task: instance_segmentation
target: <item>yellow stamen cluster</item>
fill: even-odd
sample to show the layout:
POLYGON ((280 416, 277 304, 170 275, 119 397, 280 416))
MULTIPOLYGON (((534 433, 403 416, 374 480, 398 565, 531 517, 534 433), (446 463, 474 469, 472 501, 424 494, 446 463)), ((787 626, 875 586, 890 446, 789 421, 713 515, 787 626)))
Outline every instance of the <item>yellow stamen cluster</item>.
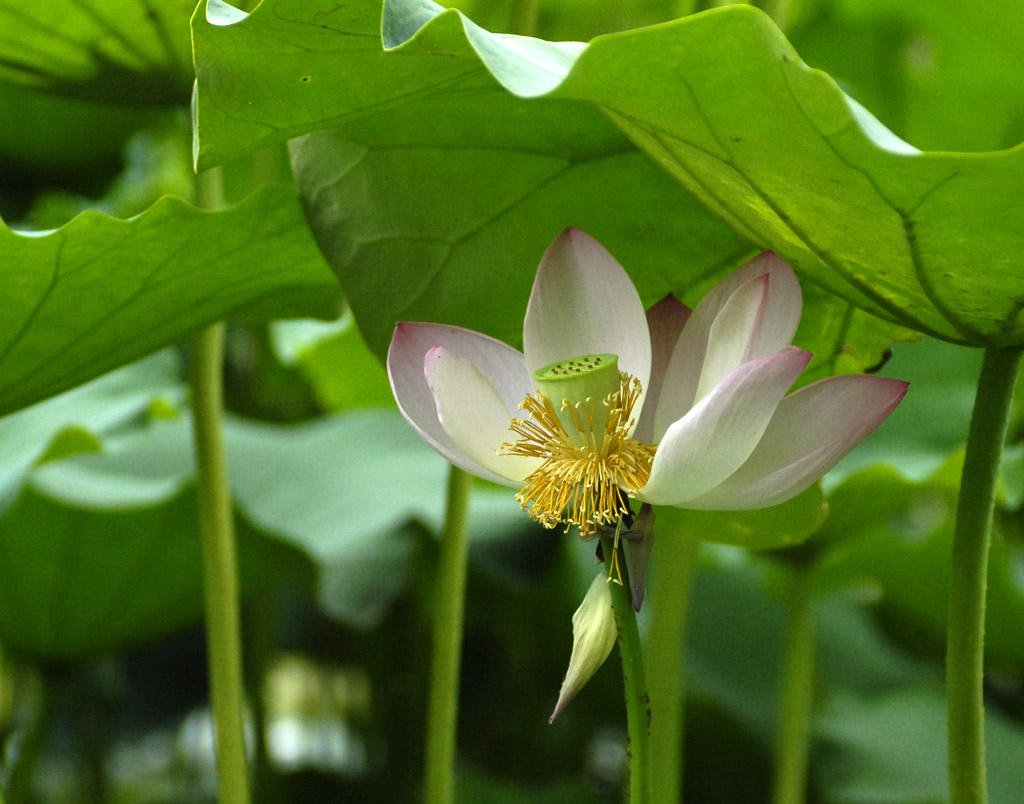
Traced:
POLYGON ((641 391, 639 380, 621 371, 618 391, 599 401, 591 400, 572 406, 563 400, 563 410, 568 410, 578 432, 570 437, 549 400, 542 394, 528 395, 520 406, 531 418, 513 419, 509 428, 522 438, 502 445, 503 454, 543 458, 543 464, 527 477, 523 488, 515 497, 531 517, 548 529, 564 522, 568 528, 576 524, 582 537, 592 535, 598 525, 613 525, 629 510, 620 488, 633 493, 647 484, 656 447, 633 440, 629 435, 635 423, 632 413, 641 391), (606 411, 602 432, 593 432, 596 404, 602 404, 606 411))

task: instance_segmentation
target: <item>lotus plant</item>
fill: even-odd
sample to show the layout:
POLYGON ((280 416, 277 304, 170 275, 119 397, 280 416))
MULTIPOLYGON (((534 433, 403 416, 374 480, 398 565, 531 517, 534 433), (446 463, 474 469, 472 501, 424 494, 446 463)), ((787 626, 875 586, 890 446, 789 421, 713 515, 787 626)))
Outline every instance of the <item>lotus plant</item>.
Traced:
POLYGON ((670 295, 646 312, 630 279, 615 259, 591 236, 570 228, 554 241, 540 263, 526 312, 522 353, 484 334, 457 327, 431 323, 398 323, 389 351, 388 370, 400 411, 428 444, 453 463, 475 475, 519 489, 516 497, 533 518, 546 527, 575 525, 584 538, 629 514, 628 497, 656 505, 722 510, 752 509, 779 504, 807 488, 884 420, 907 392, 903 381, 863 375, 832 376, 786 394, 813 355, 790 344, 801 315, 802 293, 791 267, 770 251, 760 254, 718 283, 692 311, 670 295))
MULTIPOLYGON (((853 375, 827 377, 786 395, 813 355, 790 344, 803 311, 800 287, 790 266, 770 251, 758 255, 718 283, 692 311, 670 295, 646 311, 627 273, 594 238, 571 228, 557 238, 541 259, 526 312, 522 352, 481 333, 437 323, 399 323, 389 349, 388 368, 394 394, 402 413, 428 444, 451 462, 474 475, 517 488, 517 500, 544 527, 573 526, 587 539, 634 521, 630 498, 646 504, 722 510, 754 509, 781 503, 809 487, 888 416, 906 393, 907 383, 873 376, 853 375)), ((606 598, 592 589, 575 619, 573 658, 556 713, 608 654, 614 629, 606 598)))

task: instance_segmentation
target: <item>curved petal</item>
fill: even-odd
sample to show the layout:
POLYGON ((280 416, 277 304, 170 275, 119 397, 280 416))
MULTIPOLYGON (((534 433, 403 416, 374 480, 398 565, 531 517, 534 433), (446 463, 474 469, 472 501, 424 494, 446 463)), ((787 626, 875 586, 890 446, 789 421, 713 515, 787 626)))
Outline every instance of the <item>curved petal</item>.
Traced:
POLYGON ((761 439, 780 401, 809 361, 811 354, 795 347, 788 347, 780 352, 745 363, 728 376, 681 419, 669 427, 655 455, 649 480, 636 497, 653 504, 682 505, 715 487, 735 472, 749 457, 761 439))
POLYGON ((470 361, 485 375, 501 399, 508 413, 506 426, 513 416, 519 415, 518 406, 526 395, 533 392, 533 385, 525 366, 523 355, 500 341, 467 329, 432 323, 398 323, 388 353, 387 366, 393 392, 399 408, 407 420, 427 443, 450 461, 472 473, 497 482, 508 483, 505 477, 497 475, 468 460, 456 446, 440 422, 435 401, 424 372, 424 359, 428 351, 436 346, 443 346, 470 361))
POLYGON ((528 370, 532 372, 549 364, 587 354, 610 353, 618 355, 620 369, 639 379, 645 392, 650 374, 651 348, 643 305, 629 277, 621 266, 596 239, 578 230, 566 229, 544 253, 535 279, 524 322, 524 351, 528 370))
POLYGON ((823 475, 870 433, 892 412, 906 393, 907 383, 897 380, 861 375, 843 375, 824 379, 800 389, 782 400, 760 443, 743 466, 735 474, 707 493, 688 502, 686 507, 719 510, 736 510, 766 507, 786 501, 802 491, 823 475))
POLYGON ((740 270, 750 272, 754 277, 763 274, 769 276, 769 287, 762 314, 751 345, 751 356, 756 357, 774 353, 791 343, 800 321, 802 313, 802 292, 796 276, 790 265, 773 252, 762 252, 740 270))
POLYGON ((617 630, 608 583, 608 576, 600 571, 593 580, 583 601, 572 617, 573 635, 573 646, 568 669, 561 688, 555 708, 549 719, 549 723, 554 721, 565 707, 600 667, 610 653, 617 639, 617 630))
POLYGON ((759 355, 753 354, 764 317, 769 290, 769 275, 761 275, 750 280, 739 287, 726 301, 713 322, 709 331, 705 356, 694 401, 698 402, 726 376, 742 364, 759 355))
MULTIPOLYGON (((539 458, 499 455, 501 445, 514 439, 509 427, 511 415, 491 382, 469 361, 443 346, 437 346, 428 351, 424 359, 424 374, 434 398, 439 421, 457 449, 477 467, 482 467, 495 476, 519 483, 542 463, 539 458)), ((480 474, 475 468, 464 467, 475 474, 480 474)))
MULTIPOLYGON (((749 357, 754 358, 778 352, 790 343, 798 325, 802 309, 802 296, 797 278, 788 264, 772 252, 763 252, 726 277, 702 298, 683 330, 673 351, 655 414, 654 436, 657 441, 672 423, 682 417, 699 399, 698 390, 706 357, 710 352, 709 340, 714 323, 735 293, 743 286, 760 276, 768 276, 768 288, 762 304, 756 311, 758 319, 749 336, 749 357)), ((710 383, 704 386, 705 392, 714 386, 710 383)))
POLYGON ((683 328, 693 311, 670 294, 646 311, 646 316, 651 342, 651 352, 652 360, 650 378, 643 406, 633 438, 645 443, 654 443, 654 416, 663 384, 664 376, 670 361, 673 349, 683 328))

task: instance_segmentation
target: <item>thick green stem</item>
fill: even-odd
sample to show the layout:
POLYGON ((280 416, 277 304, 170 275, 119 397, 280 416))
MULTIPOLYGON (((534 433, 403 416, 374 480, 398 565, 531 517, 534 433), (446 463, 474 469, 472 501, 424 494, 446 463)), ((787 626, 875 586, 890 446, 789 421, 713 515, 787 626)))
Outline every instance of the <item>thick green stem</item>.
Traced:
POLYGON ((249 804, 249 785, 243 726, 244 689, 242 675, 238 580, 233 513, 221 434, 222 390, 221 386, 224 324, 214 324, 193 337, 191 386, 200 525, 203 548, 205 608, 210 695, 214 721, 219 798, 220 804, 249 804))
POLYGON ((448 483, 446 517, 441 543, 440 564, 435 583, 433 649, 427 731, 425 801, 429 804, 450 804, 454 798, 454 775, 460 670, 468 548, 467 535, 467 512, 471 478, 463 470, 451 466, 448 483))
POLYGON ((682 800, 683 778, 684 691, 684 652, 687 618, 694 569, 699 541, 673 533, 658 538, 657 556, 652 563, 652 594, 648 599, 651 612, 647 630, 645 657, 652 711, 657 713, 651 724, 650 752, 652 799, 653 804, 677 804, 682 800))
POLYGON ((812 715, 815 668, 815 630, 813 580, 813 567, 809 564, 800 564, 792 567, 789 606, 789 620, 782 665, 780 710, 775 759, 775 775, 773 789, 773 804, 803 804, 806 794, 812 715))
MULTIPOLYGON (((650 800, 650 768, 649 745, 651 722, 651 708, 646 685, 642 648, 624 560, 620 558, 618 564, 622 572, 622 583, 609 582, 613 609, 618 631, 618 643, 622 666, 627 719, 628 743, 630 804, 647 804, 650 800)), ((603 538, 602 547, 606 562, 611 561, 614 554, 613 539, 603 538)))
POLYGON ((947 691, 950 804, 984 804, 987 800, 985 761, 983 691, 984 627, 987 566, 996 482, 1014 388, 1022 353, 1020 349, 989 349, 985 353, 969 434, 959 497, 951 563, 947 650, 947 691))

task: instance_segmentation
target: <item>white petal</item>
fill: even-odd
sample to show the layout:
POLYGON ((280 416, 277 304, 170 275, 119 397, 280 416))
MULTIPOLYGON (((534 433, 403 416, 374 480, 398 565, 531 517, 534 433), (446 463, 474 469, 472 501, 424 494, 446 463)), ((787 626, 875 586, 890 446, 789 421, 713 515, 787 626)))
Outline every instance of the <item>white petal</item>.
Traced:
POLYGON ((514 440, 515 436, 509 429, 512 415, 489 380, 469 361, 441 345, 429 350, 424 359, 424 372, 435 401, 438 417, 443 428, 461 453, 477 465, 500 477, 519 482, 541 465, 540 459, 518 456, 499 455, 502 444, 514 440))
MULTIPOLYGON (((439 421, 436 403, 424 373, 424 359, 427 352, 436 346, 443 346, 473 363, 488 380, 500 398, 507 412, 506 429, 512 417, 521 415, 517 408, 526 395, 533 392, 533 384, 526 370, 523 355, 505 344, 486 335, 462 328, 430 323, 400 323, 396 328, 389 350, 387 365, 393 392, 401 412, 427 443, 451 462, 478 476, 501 483, 510 484, 506 476, 494 473, 468 458, 455 444, 439 421)), ((507 433, 504 441, 514 434, 507 433)))
POLYGON ((645 391, 649 380, 651 361, 651 348, 643 305, 631 280, 622 267, 597 240, 578 230, 568 229, 555 240, 543 256, 533 286, 524 324, 524 350, 527 368, 532 372, 549 364, 588 354, 609 353, 618 355, 620 369, 639 379, 645 391))
POLYGON ((898 380, 858 375, 844 375, 824 379, 802 388, 782 400, 760 443, 743 466, 737 472, 711 491, 687 503, 687 507, 715 510, 733 510, 759 508, 784 502, 802 491, 822 476, 881 423, 889 415, 906 393, 907 383, 898 380))
POLYGON ((678 338, 692 311, 673 296, 669 295, 647 310, 646 315, 651 341, 652 364, 649 383, 647 388, 642 410, 633 437, 644 443, 654 443, 654 416, 663 384, 664 376, 670 361, 671 355, 678 338))
POLYGON ((751 338, 750 357, 757 357, 775 353, 790 343, 798 325, 802 308, 802 297, 798 281, 788 264, 772 252, 764 252, 749 261, 725 278, 703 297, 688 320, 672 353, 672 359, 667 371, 655 416, 654 435, 655 441, 659 440, 671 424, 683 416, 695 402, 706 354, 709 350, 709 338, 714 322, 735 292, 742 286, 759 276, 768 275, 769 286, 758 324, 751 338))
POLYGON ((617 633, 607 575, 598 572, 580 606, 573 616, 573 647, 569 665, 554 712, 549 719, 551 723, 605 661, 616 641, 617 633))
POLYGON ((757 356, 753 353, 766 305, 769 280, 767 275, 761 275, 750 280, 739 287, 729 298, 718 313, 709 331, 705 357, 694 401, 697 402, 713 389, 722 379, 742 364, 757 356))
POLYGON ((802 292, 798 281, 790 265, 772 252, 763 252, 748 262, 741 270, 757 275, 763 273, 769 277, 768 294, 758 327, 755 331, 755 339, 751 346, 751 356, 755 357, 775 353, 791 343, 802 315, 802 292))
POLYGON ((649 481, 636 496, 653 504, 681 505, 713 488, 735 472, 748 458, 762 437, 781 399, 809 361, 811 354, 793 347, 787 347, 779 353, 756 359, 742 365, 720 383, 682 418, 669 427, 656 452, 649 481))

